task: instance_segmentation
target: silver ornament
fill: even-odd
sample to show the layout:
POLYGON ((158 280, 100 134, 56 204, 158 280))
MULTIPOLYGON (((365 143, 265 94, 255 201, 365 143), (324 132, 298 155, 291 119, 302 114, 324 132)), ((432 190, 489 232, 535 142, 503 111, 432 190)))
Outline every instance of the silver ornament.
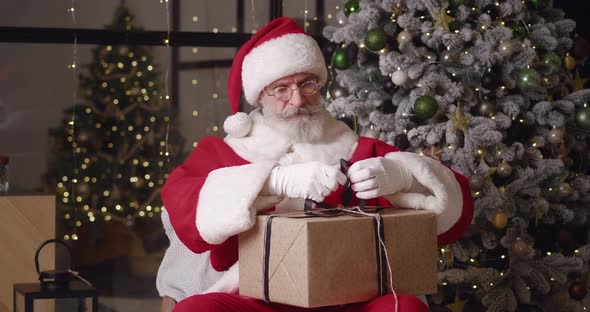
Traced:
POLYGON ((407 44, 412 41, 413 38, 411 33, 407 31, 402 31, 398 34, 397 39, 397 40, 400 45, 403 44, 407 44))
POLYGON ((457 60, 457 55, 455 52, 448 50, 444 50, 444 51, 440 53, 440 59, 442 63, 443 64, 448 66, 451 65, 455 64, 457 60))
POLYGON ((512 172, 512 167, 509 163, 503 162, 497 167, 497 171, 496 171, 499 176, 505 178, 509 176, 512 172))
POLYGON ((329 91, 331 98, 336 99, 342 97, 347 97, 349 94, 347 89, 339 85, 335 84, 334 85, 330 87, 329 91))
POLYGON ((402 70, 397 70, 392 74, 391 79, 394 84, 399 86, 403 85, 407 82, 408 78, 408 76, 406 72, 402 70))
POLYGON ((488 117, 495 113, 496 109, 494 103, 487 101, 483 100, 478 107, 478 111, 480 115, 488 117))
POLYGON ((555 128, 548 132, 548 141, 554 144, 558 144, 562 142, 563 136, 564 134, 562 130, 558 128, 555 128))
POLYGON ((508 57, 512 55, 514 51, 512 44, 510 41, 504 41, 506 42, 502 42, 499 46, 499 51, 503 56, 508 57))
POLYGON ((558 188, 558 192, 561 197, 566 197, 572 194, 573 190, 573 188, 566 182, 561 182, 558 188))

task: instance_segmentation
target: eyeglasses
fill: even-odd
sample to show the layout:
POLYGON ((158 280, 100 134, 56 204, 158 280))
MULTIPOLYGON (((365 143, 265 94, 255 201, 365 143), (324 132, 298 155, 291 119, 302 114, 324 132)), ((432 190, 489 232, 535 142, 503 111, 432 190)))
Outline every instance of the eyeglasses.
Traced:
POLYGON ((299 90, 300 94, 305 96, 309 96, 315 94, 320 88, 322 85, 314 81, 307 81, 302 84, 298 87, 294 89, 284 86, 274 88, 271 93, 264 92, 270 96, 274 96, 277 100, 282 101, 286 101, 290 100, 295 90, 299 90))

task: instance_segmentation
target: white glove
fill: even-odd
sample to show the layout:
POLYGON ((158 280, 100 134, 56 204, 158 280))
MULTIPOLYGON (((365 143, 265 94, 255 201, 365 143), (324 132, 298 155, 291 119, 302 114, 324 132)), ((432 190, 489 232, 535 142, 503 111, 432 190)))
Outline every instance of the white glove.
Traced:
POLYGON ((268 192, 270 195, 283 196, 294 198, 308 198, 318 202, 323 201, 325 197, 338 188, 338 184, 344 185, 348 179, 344 174, 334 167, 323 164, 319 162, 308 162, 284 166, 278 166, 272 169, 267 182, 268 192))
POLYGON ((382 157, 376 157, 359 161, 355 163, 348 169, 347 174, 350 179, 352 186, 352 190, 356 192, 356 196, 361 199, 369 199, 401 192, 408 192, 416 182, 410 170, 404 167, 404 165, 397 161, 382 157))

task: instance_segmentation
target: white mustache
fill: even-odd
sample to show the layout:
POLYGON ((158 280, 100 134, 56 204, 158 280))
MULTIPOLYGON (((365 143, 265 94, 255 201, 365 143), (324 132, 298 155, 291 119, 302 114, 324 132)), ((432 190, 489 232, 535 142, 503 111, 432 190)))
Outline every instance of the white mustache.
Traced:
POLYGON ((311 115, 318 112, 322 109, 321 105, 306 105, 308 106, 297 107, 291 106, 284 109, 279 115, 282 118, 288 118, 294 116, 292 115, 300 114, 311 115))

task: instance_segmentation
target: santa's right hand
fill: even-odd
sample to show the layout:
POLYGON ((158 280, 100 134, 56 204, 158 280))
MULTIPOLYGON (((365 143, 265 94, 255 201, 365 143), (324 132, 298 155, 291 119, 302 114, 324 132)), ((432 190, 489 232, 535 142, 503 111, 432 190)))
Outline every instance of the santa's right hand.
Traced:
POLYGON ((339 184, 344 185, 348 178, 341 172, 337 168, 323 164, 319 162, 307 162, 297 164, 282 166, 278 166, 272 169, 268 179, 268 190, 271 195, 311 199, 317 202, 322 202, 326 196, 337 189, 339 184))

